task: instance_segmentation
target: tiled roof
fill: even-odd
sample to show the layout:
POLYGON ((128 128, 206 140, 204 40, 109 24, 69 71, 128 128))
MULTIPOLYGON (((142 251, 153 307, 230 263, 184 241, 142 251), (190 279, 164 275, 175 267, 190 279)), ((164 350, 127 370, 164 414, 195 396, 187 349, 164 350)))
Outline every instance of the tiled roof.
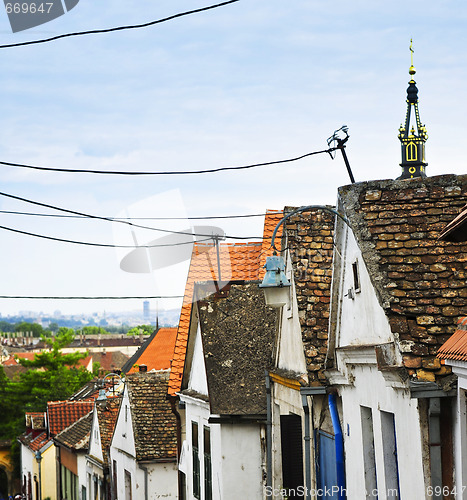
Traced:
MULTIPOLYGON (((287 246, 290 249, 299 314, 305 358, 307 364, 309 385, 320 385, 326 382, 324 372, 327 347, 330 298, 332 277, 333 240, 334 222, 335 216, 326 211, 314 210, 297 214, 289 218, 286 224, 287 246)), ((294 209, 286 206, 285 212, 290 214, 294 209)))
POLYGON ((152 334, 134 355, 124 364, 123 371, 126 373, 133 373, 138 371, 138 365, 146 365, 148 371, 153 370, 161 370, 170 369, 171 363, 174 356, 175 341, 177 336, 177 327, 173 328, 161 328, 152 334))
POLYGON ((120 351, 93 351, 91 354, 94 363, 97 362, 100 364, 100 368, 107 372, 112 372, 116 370, 121 370, 124 364, 128 361, 129 358, 130 357, 120 351))
POLYGON ((27 432, 21 435, 18 439, 22 444, 28 447, 31 451, 35 452, 39 450, 51 440, 48 436, 47 431, 43 431, 38 434, 35 432, 27 432))
POLYGON ((128 374, 127 379, 135 438, 136 456, 137 461, 148 460, 176 460, 177 455, 176 418, 171 409, 170 403, 167 398, 169 375, 168 370, 163 372, 141 373, 128 374))
POLYGON ((264 379, 265 369, 271 369, 277 311, 266 306, 263 292, 259 287, 259 281, 242 284, 232 284, 226 298, 208 297, 199 303, 200 325, 208 384, 211 413, 223 415, 261 415, 266 413, 266 389, 264 379))
MULTIPOLYGON (((180 390, 186 352, 193 297, 194 284, 199 281, 215 281, 218 277, 218 270, 217 255, 215 247, 211 246, 196 244, 193 250, 181 312, 169 382, 169 394, 173 395, 180 390)), ((224 244, 219 245, 221 276, 221 281, 238 280, 251 280, 258 279, 260 264, 260 255, 262 248, 262 243, 246 243, 224 244)))
POLYGON ((26 412, 25 416, 26 422, 26 427, 35 430, 46 430, 46 416, 45 412, 26 412))
POLYGON ((18 352, 8 358, 3 364, 5 366, 14 366, 19 364, 17 357, 18 358, 26 359, 32 361, 33 361, 36 353, 32 352, 18 352))
MULTIPOLYGON (((259 266, 260 266, 258 279, 262 280, 264 277, 265 271, 264 267, 267 257, 272 255, 274 251, 271 245, 272 236, 277 224, 281 221, 284 216, 284 211, 268 210, 266 212, 264 223, 262 247, 261 252, 259 266)), ((283 224, 278 229, 274 243, 278 251, 281 247, 281 239, 283 231, 283 224)))
POLYGON ((93 417, 93 412, 91 411, 86 415, 84 416, 55 436, 54 441, 60 445, 65 446, 70 449, 77 450, 87 451, 89 444, 89 440, 93 417))
POLYGON ((122 397, 120 396, 108 398, 105 406, 96 405, 102 449, 104 461, 104 464, 107 464, 109 460, 109 449, 114 432, 122 397))
POLYGON ((467 317, 463 317, 458 322, 457 329, 454 333, 440 348, 437 355, 438 358, 452 360, 467 361, 467 317))
POLYGON ((441 239, 448 241, 467 241, 467 204, 456 217, 444 228, 439 237, 441 239))
POLYGON ((88 413, 92 410, 94 403, 93 401, 58 401, 54 402, 48 402, 47 407, 47 412, 49 428, 49 432, 51 436, 54 436, 88 413))
POLYGON ((445 175, 421 179, 374 181, 350 185, 340 188, 339 194, 343 209, 349 219, 380 302, 388 317, 392 331, 403 355, 403 361, 410 375, 421 380, 435 381, 436 376, 443 376, 449 373, 448 367, 441 367, 436 355, 438 349, 456 329, 456 324, 459 317, 467 315, 467 293, 465 263, 467 259, 467 243, 439 241, 439 234, 467 202, 467 176, 445 175))

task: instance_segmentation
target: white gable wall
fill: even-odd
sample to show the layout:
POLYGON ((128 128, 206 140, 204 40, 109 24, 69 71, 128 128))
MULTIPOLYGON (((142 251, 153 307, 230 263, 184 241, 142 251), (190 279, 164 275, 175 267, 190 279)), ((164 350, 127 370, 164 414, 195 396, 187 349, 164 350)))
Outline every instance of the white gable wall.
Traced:
POLYGON ((93 415, 93 419, 91 429, 90 439, 89 444, 89 455, 103 463, 103 457, 101 441, 97 412, 96 408, 94 406, 93 415))
POLYGON ((342 254, 335 253, 335 266, 340 264, 341 268, 340 283, 333 283, 333 293, 339 292, 339 300, 337 307, 336 347, 343 346, 387 343, 394 340, 388 321, 383 309, 379 303, 367 269, 353 232, 345 225, 343 239, 343 244, 340 250, 342 254), (360 291, 355 290, 353 268, 353 263, 357 264, 360 286, 360 291))
POLYGON ((365 478, 362 443, 362 429, 361 406, 371 409, 373 425, 378 493, 379 500, 390 500, 395 497, 390 495, 386 488, 382 431, 382 411, 394 414, 396 431, 397 453, 401 498, 425 498, 424 472, 422 465, 422 438, 420 425, 417 399, 410 398, 410 394, 403 390, 395 390, 387 385, 381 373, 373 365, 357 365, 352 371, 354 382, 353 386, 342 386, 340 392, 343 408, 343 429, 346 458, 346 475, 348 499, 365 499, 365 478))
POLYGON ((204 357, 201 335, 199 324, 198 325, 196 333, 195 343, 188 385, 188 388, 204 395, 208 395, 208 391, 206 371, 204 357))
POLYGON ((292 284, 289 295, 289 302, 281 309, 281 326, 279 329, 279 338, 277 343, 276 366, 279 368, 292 371, 298 374, 306 374, 307 370, 303 347, 298 307, 295 290, 295 283, 293 277, 290 254, 288 251, 287 256, 287 277, 292 284))

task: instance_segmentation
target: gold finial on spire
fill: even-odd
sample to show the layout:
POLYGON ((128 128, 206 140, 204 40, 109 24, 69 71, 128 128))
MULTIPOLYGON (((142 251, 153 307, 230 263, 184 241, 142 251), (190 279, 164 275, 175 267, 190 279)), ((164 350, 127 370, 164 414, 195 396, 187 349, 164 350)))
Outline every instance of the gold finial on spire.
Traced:
POLYGON ((413 55, 414 51, 412 46, 413 44, 413 42, 411 38, 409 49, 411 53, 411 65, 409 69, 409 73, 413 78, 413 76, 416 72, 416 70, 414 66, 413 65, 413 55))

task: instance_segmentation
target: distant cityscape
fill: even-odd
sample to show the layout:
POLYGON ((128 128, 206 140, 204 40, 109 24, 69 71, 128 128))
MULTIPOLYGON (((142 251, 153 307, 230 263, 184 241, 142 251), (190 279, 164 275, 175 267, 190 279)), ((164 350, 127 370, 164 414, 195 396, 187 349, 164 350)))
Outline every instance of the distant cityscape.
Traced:
POLYGON ((46 328, 52 323, 56 323, 59 327, 63 326, 76 329, 85 326, 100 326, 110 328, 114 331, 118 331, 119 327, 126 331, 127 327, 131 327, 143 324, 147 324, 156 325, 156 321, 161 326, 177 326, 179 321, 180 309, 161 310, 157 311, 150 309, 149 303, 145 300, 140 310, 135 310, 112 312, 100 312, 77 314, 62 314, 60 310, 56 310, 53 314, 27 310, 20 311, 15 315, 2 315, 0 312, 0 321, 11 323, 18 323, 22 322, 37 323, 46 328))

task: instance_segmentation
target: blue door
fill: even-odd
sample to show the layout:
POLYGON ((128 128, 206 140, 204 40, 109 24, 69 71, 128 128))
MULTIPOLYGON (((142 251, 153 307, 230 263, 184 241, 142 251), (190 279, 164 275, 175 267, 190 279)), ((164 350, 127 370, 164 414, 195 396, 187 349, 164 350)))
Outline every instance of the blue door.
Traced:
POLYGON ((334 436, 318 429, 316 442, 318 450, 317 455, 317 476, 318 490, 323 493, 317 497, 319 498, 338 500, 337 481, 336 451, 335 446, 335 440, 334 436))

